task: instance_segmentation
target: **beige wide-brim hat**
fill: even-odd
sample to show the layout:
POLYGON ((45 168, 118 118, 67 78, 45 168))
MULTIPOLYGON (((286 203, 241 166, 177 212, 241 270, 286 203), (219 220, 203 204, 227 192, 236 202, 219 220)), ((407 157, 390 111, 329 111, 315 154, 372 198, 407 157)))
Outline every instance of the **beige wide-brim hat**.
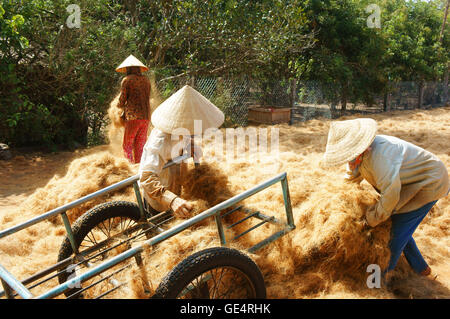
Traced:
POLYGON ((197 120, 201 121, 201 129, 202 133, 209 128, 218 128, 224 123, 224 113, 200 93, 188 85, 186 85, 176 92, 156 108, 151 117, 151 121, 153 126, 166 133, 172 134, 176 129, 183 128, 188 130, 191 135, 198 132, 194 130, 194 121, 197 120))
POLYGON ((116 69, 116 71, 122 73, 126 73, 126 68, 129 67, 135 66, 136 67, 140 67, 141 72, 143 72, 148 71, 148 67, 147 67, 140 61, 135 57, 132 55, 131 55, 125 59, 116 69))
POLYGON ((322 163, 327 166, 337 166, 351 161, 361 154, 371 145, 377 134, 377 124, 375 120, 368 118, 362 118, 358 119, 332 122, 330 126, 326 148, 322 163))

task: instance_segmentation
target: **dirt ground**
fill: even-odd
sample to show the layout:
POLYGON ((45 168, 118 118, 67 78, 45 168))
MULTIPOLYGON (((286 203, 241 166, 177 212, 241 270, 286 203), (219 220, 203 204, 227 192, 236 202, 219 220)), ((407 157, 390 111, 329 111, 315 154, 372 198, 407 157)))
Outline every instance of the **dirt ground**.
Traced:
MULTIPOLYGON (((413 274, 401 275, 401 280, 408 280, 395 291, 381 291, 352 286, 351 282, 344 279, 325 286, 322 276, 311 271, 299 278, 308 279, 309 283, 319 282, 317 287, 298 286, 293 278, 300 275, 295 272, 284 274, 268 271, 268 296, 275 298, 411 298, 450 298, 450 201, 448 196, 439 202, 431 215, 427 217, 417 231, 415 238, 419 247, 424 247, 422 252, 438 276, 436 280, 421 278, 413 274)), ((9 227, 22 220, 13 216, 26 200, 38 190, 45 187, 56 176, 64 176, 72 162, 76 159, 107 151, 109 146, 99 146, 89 149, 81 149, 74 152, 43 153, 35 152, 18 154, 16 151, 12 160, 0 162, 0 230, 9 227)), ((405 139, 433 152, 450 168, 450 107, 428 110, 398 111, 372 116, 380 125, 380 134, 392 135, 405 139)), ((286 168, 294 160, 301 160, 308 163, 319 158, 324 150, 330 119, 317 119, 292 126, 280 125, 280 150, 282 154, 282 164, 266 163, 270 167, 286 168)), ((243 186, 238 184, 245 178, 251 185, 267 178, 270 174, 255 175, 255 169, 246 163, 236 162, 228 165, 224 171, 240 170, 240 179, 229 176, 233 190, 241 191, 243 186)), ((314 198, 314 185, 302 185, 309 192, 299 197, 294 196, 298 187, 292 186, 294 214, 302 215, 300 210, 306 208, 300 201, 314 198)), ((13 257, 4 256, 5 248, 0 247, 0 264, 14 267, 13 257)), ((296 167, 287 169, 290 181, 308 172, 296 167)), ((59 241, 63 232, 54 230, 59 241)), ((60 241, 48 245, 59 247, 60 241)), ((307 170, 309 164, 304 164, 307 170)))
POLYGON ((6 161, 0 161, 0 180, 2 181, 0 187, 0 212, 13 210, 19 206, 32 194, 39 188, 43 187, 56 175, 65 175, 68 165, 76 158, 99 151, 106 150, 106 146, 100 146, 92 149, 83 149, 72 152, 61 152, 53 153, 35 152, 20 153, 17 151, 13 151, 13 159, 6 161))

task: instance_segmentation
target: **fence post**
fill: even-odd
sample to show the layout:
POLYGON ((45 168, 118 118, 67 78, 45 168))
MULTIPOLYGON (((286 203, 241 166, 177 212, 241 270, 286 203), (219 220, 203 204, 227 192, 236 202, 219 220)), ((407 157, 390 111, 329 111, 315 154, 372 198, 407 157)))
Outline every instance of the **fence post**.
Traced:
POLYGON ((448 63, 447 66, 445 73, 443 87, 443 99, 444 105, 447 105, 448 101, 448 89, 449 77, 449 73, 448 69, 450 68, 450 63, 448 63))
POLYGON ((383 112, 390 111, 390 94, 391 88, 389 80, 386 86, 384 91, 383 102, 383 112))
POLYGON ((194 88, 195 86, 195 76, 191 76, 189 79, 189 85, 194 88))
POLYGON ((420 81, 418 87, 418 95, 419 93, 418 100, 418 108, 421 109, 422 107, 423 101, 424 85, 423 81, 420 81))
POLYGON ((293 111, 295 106, 296 98, 296 92, 297 80, 294 78, 290 80, 290 108, 291 106, 290 115, 289 125, 293 124, 293 111))

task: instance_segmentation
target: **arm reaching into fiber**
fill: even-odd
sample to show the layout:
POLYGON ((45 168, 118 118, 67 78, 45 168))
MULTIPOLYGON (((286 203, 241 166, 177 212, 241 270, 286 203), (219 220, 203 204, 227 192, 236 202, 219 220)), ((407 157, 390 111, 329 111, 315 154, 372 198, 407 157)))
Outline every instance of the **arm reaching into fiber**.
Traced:
POLYGON ((148 196, 163 205, 163 207, 171 208, 175 214, 180 217, 187 217, 189 213, 192 208, 191 204, 184 200, 180 198, 175 194, 166 189, 162 184, 158 175, 155 173, 149 171, 145 171, 141 173, 140 182, 141 185, 148 196))
POLYGON ((144 148, 144 153, 140 168, 140 184, 147 196, 148 196, 160 204, 165 210, 170 208, 173 210, 174 214, 180 217, 187 217, 188 214, 192 207, 188 202, 180 198, 175 194, 167 189, 162 182, 160 178, 160 175, 163 169, 163 161, 160 156, 160 153, 164 146, 164 137, 158 135, 152 131, 148 141, 144 148))
POLYGON ((380 192, 380 198, 378 202, 366 212, 366 218, 369 225, 374 227, 388 219, 392 214, 400 198, 401 182, 399 173, 402 162, 401 150, 395 145, 394 145, 375 158, 373 162, 373 168, 376 185, 380 192))
POLYGON ((351 170, 349 164, 347 164, 346 167, 346 172, 344 176, 344 180, 350 182, 356 183, 360 183, 361 182, 363 178, 360 173, 357 167, 355 170, 351 170))

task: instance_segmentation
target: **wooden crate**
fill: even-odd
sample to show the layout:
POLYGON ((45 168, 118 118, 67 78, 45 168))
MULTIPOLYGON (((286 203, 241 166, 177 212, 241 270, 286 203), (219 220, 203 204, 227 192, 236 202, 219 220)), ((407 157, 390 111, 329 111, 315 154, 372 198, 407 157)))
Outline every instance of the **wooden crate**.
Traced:
POLYGON ((262 107, 257 106, 253 107, 250 107, 248 113, 248 121, 253 122, 265 124, 270 124, 289 123, 291 116, 291 108, 287 108, 273 107, 268 106, 262 107))

